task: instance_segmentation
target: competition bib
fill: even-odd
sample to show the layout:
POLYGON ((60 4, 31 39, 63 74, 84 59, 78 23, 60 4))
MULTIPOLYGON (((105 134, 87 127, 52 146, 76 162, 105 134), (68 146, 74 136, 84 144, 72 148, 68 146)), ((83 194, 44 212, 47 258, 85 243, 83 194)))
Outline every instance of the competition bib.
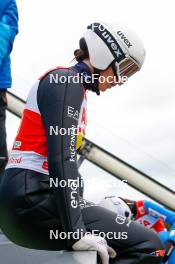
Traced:
POLYGON ((150 229, 157 223, 158 219, 156 219, 156 218, 149 215, 145 215, 141 217, 134 221, 138 223, 139 223, 139 224, 144 226, 148 228, 149 229, 150 229))

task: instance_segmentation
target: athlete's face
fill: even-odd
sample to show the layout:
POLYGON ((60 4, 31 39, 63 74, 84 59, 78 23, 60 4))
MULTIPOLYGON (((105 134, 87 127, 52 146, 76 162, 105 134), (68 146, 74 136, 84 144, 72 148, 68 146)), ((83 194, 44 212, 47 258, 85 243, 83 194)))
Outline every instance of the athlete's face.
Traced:
POLYGON ((113 72, 113 71, 112 67, 109 67, 109 68, 100 72, 99 84, 98 87, 100 91, 106 91, 108 89, 112 88, 112 87, 117 85, 117 81, 113 72))

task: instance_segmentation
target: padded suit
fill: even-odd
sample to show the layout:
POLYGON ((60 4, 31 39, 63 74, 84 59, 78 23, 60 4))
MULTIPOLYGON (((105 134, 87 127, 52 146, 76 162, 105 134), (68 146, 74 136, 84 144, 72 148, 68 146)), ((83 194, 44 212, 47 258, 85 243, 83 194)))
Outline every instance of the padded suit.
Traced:
POLYGON ((150 263, 160 263, 162 258, 159 254, 163 248, 161 241, 152 231, 148 230, 136 223, 132 222, 128 227, 127 223, 119 224, 116 220, 116 215, 112 212, 83 199, 79 195, 79 188, 77 184, 73 190, 67 186, 63 188, 59 185, 50 187, 50 179, 67 182, 79 179, 76 156, 76 144, 77 140, 72 133, 64 135, 50 133, 50 127, 58 126, 66 129, 79 126, 83 129, 86 122, 86 110, 84 100, 86 98, 84 87, 79 83, 51 83, 49 75, 51 73, 60 76, 69 76, 76 73, 69 69, 57 69, 45 74, 29 95, 20 128, 18 132, 5 174, 0 189, 0 224, 3 231, 13 242, 23 246, 31 248, 53 250, 70 249, 77 240, 72 234, 68 239, 50 239, 50 230, 58 231, 59 235, 63 231, 67 234, 81 229, 82 234, 88 231, 104 232, 106 234, 109 232, 120 234, 119 232, 127 232, 128 239, 123 239, 116 237, 112 239, 107 239, 109 244, 116 250, 118 254, 116 259, 110 263, 127 264, 138 263, 143 264, 150 263), (34 121, 34 125, 31 130, 31 121, 34 121), (76 118, 76 110, 79 114, 79 118, 76 118), (32 98, 37 100, 35 102, 31 102, 32 98))

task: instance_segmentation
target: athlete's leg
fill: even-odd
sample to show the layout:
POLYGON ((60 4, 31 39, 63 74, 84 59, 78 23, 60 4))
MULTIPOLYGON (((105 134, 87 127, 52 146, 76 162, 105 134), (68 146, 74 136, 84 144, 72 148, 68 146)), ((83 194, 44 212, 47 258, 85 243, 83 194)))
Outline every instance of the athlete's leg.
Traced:
POLYGON ((0 226, 4 234, 14 243, 24 247, 43 250, 62 250, 67 248, 66 239, 56 238, 56 236, 52 238, 50 236, 50 231, 53 230, 54 234, 63 232, 59 219, 56 208, 55 202, 51 193, 51 189, 49 187, 48 176, 37 172, 23 169, 8 169, 3 176, 1 185, 0 186, 0 226))
POLYGON ((161 257, 157 256, 164 249, 159 237, 153 232, 132 221, 128 227, 126 223, 119 224, 116 220, 116 214, 104 208, 97 206, 90 206, 92 205, 87 203, 82 211, 83 217, 87 230, 92 232, 94 231, 97 233, 103 232, 106 234, 106 238, 109 245, 116 250, 117 256, 115 260, 111 260, 111 263, 122 264, 156 264, 161 263, 161 257), (127 238, 125 237, 127 233, 127 238))
MULTIPOLYGON (((0 208, 1 212, 0 219, 0 223, 3 231, 12 241, 22 246, 39 249, 56 250, 67 249, 66 239, 59 236, 59 235, 63 230, 59 220, 59 213, 56 209, 56 205, 50 188, 49 187, 49 178, 45 175, 28 170, 12 169, 8 169, 3 179, 0 192, 0 208), (58 232, 58 238, 50 239, 50 229, 55 233, 58 232)), ((161 257, 155 256, 155 252, 159 252, 163 247, 158 237, 151 231, 144 228, 136 223, 132 222, 129 227, 125 224, 120 224, 116 222, 116 214, 105 209, 82 200, 80 203, 83 217, 87 231, 98 233, 104 232, 109 245, 113 247, 118 253, 116 260, 111 261, 111 263, 122 264, 157 264, 161 262, 161 257), (111 237, 107 237, 109 233, 111 237)))

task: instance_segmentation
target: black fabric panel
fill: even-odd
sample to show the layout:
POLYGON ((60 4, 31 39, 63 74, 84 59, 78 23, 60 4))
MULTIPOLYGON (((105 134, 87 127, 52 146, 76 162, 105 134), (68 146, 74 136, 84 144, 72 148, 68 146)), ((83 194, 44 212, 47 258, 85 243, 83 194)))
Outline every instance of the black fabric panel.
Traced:
MULTIPOLYGON (((57 230, 60 234, 63 230, 60 224, 60 218, 56 209, 55 197, 52 191, 49 187, 49 176, 33 171, 22 169, 7 169, 0 189, 0 225, 3 231, 10 240, 22 246, 36 249, 55 250, 60 250, 68 248, 66 240, 59 237, 56 239, 49 239, 49 230, 57 230)), ((80 205, 84 222, 88 232, 95 232, 96 235, 103 231, 103 235, 107 240, 108 244, 116 250, 117 256, 114 260, 110 260, 110 264, 143 264, 152 263, 157 264, 161 262, 161 257, 156 256, 155 252, 164 248, 156 233, 132 221, 128 227, 127 222, 120 224, 116 221, 116 214, 87 200, 81 199, 80 205), (111 234, 116 234, 116 237, 108 237, 110 231, 111 234), (123 233, 127 234, 127 239, 122 239, 123 233)))
MULTIPOLYGON (((64 180, 68 183, 68 180, 75 180, 79 177, 76 158, 72 161, 70 148, 72 143, 71 139, 72 135, 68 134, 64 135, 50 135, 50 126, 68 129, 73 126, 77 127, 78 121, 68 116, 67 112, 68 106, 70 106, 79 111, 83 100, 83 89, 81 84, 69 83, 60 83, 50 82, 50 74, 54 74, 55 78, 59 76, 69 76, 75 74, 69 70, 64 70, 60 69, 50 73, 41 80, 38 90, 38 105, 46 131, 48 152, 49 175, 56 180, 58 178, 59 181, 64 180)), ((74 232, 78 229, 82 229, 86 231, 82 218, 79 206, 77 208, 73 208, 71 202, 72 201, 71 196, 72 195, 78 205, 78 188, 73 194, 71 188, 64 188, 59 186, 57 187, 52 187, 57 205, 59 215, 65 232, 74 232)), ((68 241, 71 246, 76 241, 68 241)), ((75 138, 74 149, 76 149, 76 136, 75 138)))

